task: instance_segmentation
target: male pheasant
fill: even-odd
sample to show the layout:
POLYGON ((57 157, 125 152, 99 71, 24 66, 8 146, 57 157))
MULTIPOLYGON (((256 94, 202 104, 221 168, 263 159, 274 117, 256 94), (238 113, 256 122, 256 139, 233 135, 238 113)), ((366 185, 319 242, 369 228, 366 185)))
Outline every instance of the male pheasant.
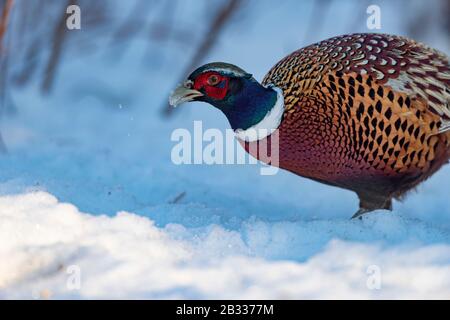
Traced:
POLYGON ((268 73, 260 85, 251 75, 234 65, 223 63, 209 63, 195 70, 184 84, 176 89, 169 100, 173 106, 188 101, 204 101, 220 109, 228 119, 242 145, 253 155, 263 161, 268 162, 267 158, 261 157, 252 146, 263 143, 270 144, 274 132, 278 133, 279 167, 301 176, 356 192, 360 200, 360 208, 353 217, 378 209, 392 210, 392 198, 401 199, 407 192, 432 175, 450 159, 450 69, 448 57, 434 49, 404 37, 381 34, 352 34, 332 38, 309 46, 294 52, 277 63, 268 73), (254 134, 254 129, 261 133, 254 134))

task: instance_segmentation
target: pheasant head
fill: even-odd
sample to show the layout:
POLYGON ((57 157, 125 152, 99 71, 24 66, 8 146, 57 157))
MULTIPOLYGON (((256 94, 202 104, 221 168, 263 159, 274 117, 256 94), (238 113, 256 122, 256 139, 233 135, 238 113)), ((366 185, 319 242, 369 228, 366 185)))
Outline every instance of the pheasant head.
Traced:
MULTIPOLYGON (((257 82, 252 75, 248 73, 236 66, 231 64, 218 62, 207 64, 200 67, 190 74, 187 80, 174 91, 170 97, 169 101, 172 106, 176 106, 184 102, 197 101, 205 102, 215 107, 223 112, 229 121, 232 128, 236 131, 246 130, 259 124, 268 116, 277 104, 280 105, 280 94, 282 96, 281 90, 271 86, 266 87, 257 82)), ((277 112, 276 121, 281 122, 282 112, 277 112)), ((273 127, 273 123, 268 123, 268 127, 273 127)), ((277 129, 276 128, 264 128, 266 129, 277 129)))

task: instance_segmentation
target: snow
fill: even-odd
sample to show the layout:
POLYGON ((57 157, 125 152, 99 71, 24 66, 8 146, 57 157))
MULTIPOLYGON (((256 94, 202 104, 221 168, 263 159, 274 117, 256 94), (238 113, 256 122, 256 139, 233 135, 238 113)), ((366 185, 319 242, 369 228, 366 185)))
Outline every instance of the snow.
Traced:
MULTIPOLYGON (((261 175, 259 165, 175 165, 170 157, 174 143, 170 138, 174 129, 185 128, 192 131, 194 120, 202 120, 204 128, 228 129, 225 118, 215 110, 204 104, 183 105, 171 119, 162 119, 159 108, 166 99, 187 59, 185 50, 170 50, 160 59, 172 61, 163 67, 157 62, 148 61, 141 66, 147 42, 139 38, 118 60, 114 53, 97 53, 82 57, 68 54, 58 73, 53 95, 40 95, 38 82, 10 93, 18 113, 2 117, 1 127, 9 152, 0 159, 0 298, 38 299, 43 298, 132 298, 169 299, 188 298, 277 299, 352 298, 361 299, 450 298, 450 220, 449 189, 450 167, 446 166, 409 196, 404 203, 395 203, 395 212, 377 211, 360 220, 349 220, 357 208, 357 197, 352 193, 303 179, 281 170, 274 176, 261 175)), ((280 34, 279 30, 294 29, 293 19, 285 19, 266 31, 264 39, 271 39, 271 45, 234 27, 225 33, 209 61, 221 60, 236 63, 260 79, 277 59, 303 45, 291 34, 280 34)), ((285 5, 273 10, 264 10, 271 2, 262 2, 260 13, 251 26, 247 21, 243 27, 257 30, 289 8, 285 5)), ((313 41, 347 31, 331 24, 313 41)), ((388 20, 382 32, 401 33, 399 27, 388 20)), ((434 38, 431 44, 445 50, 449 48, 442 39, 434 38)), ((307 10, 293 14, 309 15, 307 10)), ((298 19, 298 30, 303 20, 298 19)))
MULTIPOLYGON (((73 205, 60 202, 47 192, 38 191, 0 198, 1 224, 0 228, 1 258, 0 277, 1 296, 9 298, 53 297, 62 298, 206 298, 254 299, 267 298, 279 299, 306 298, 448 298, 450 283, 450 245, 439 244, 418 246, 409 244, 387 248, 371 243, 362 244, 353 241, 335 240, 329 241, 322 250, 302 263, 284 260, 262 258, 288 250, 294 244, 296 252, 303 252, 323 234, 323 229, 331 231, 330 222, 287 222, 273 223, 251 220, 244 222, 240 233, 215 224, 193 230, 180 224, 169 224, 159 229, 152 220, 132 213, 120 212, 112 217, 82 213, 73 205), (369 272, 374 265, 381 270, 381 288, 368 289, 369 272), (73 265, 80 269, 81 289, 72 289, 68 283, 73 265)), ((386 225, 397 220, 380 212, 362 223, 345 222, 348 234, 355 234, 380 223, 386 225)), ((395 229, 409 226, 398 220, 395 229)), ((423 230, 424 237, 432 235, 434 230, 423 230)))

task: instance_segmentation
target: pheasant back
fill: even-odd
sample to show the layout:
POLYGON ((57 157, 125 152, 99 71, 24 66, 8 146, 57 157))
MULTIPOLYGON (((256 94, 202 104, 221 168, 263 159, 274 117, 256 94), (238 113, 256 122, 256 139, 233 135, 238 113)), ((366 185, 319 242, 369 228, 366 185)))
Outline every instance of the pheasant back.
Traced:
POLYGON ((399 198, 438 170, 450 158, 450 70, 448 58, 436 50, 404 37, 378 34, 353 34, 329 39, 296 51, 279 62, 272 68, 263 80, 264 85, 275 85, 283 90, 286 112, 279 128, 279 145, 280 167, 314 180, 356 191, 361 201, 361 210, 390 209, 392 197, 399 198))

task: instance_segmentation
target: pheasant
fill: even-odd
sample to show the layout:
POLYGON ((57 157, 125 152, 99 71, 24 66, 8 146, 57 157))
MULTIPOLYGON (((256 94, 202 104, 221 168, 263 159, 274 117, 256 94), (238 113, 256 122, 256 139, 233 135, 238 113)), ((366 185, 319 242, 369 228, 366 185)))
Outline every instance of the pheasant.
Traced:
POLYGON ((239 141, 250 154, 264 162, 269 161, 260 156, 253 146, 263 143, 270 144, 275 131, 278 135, 279 160, 278 166, 295 174, 326 184, 354 191, 359 197, 359 210, 354 214, 353 218, 378 209, 392 210, 392 199, 402 200, 407 193, 436 172, 450 160, 450 69, 448 57, 440 52, 408 38, 393 35, 368 33, 337 36, 295 51, 280 61, 269 71, 260 85, 251 75, 235 65, 220 62, 203 65, 189 75, 187 81, 173 92, 169 100, 173 106, 190 101, 204 101, 219 109, 225 114, 239 141))

